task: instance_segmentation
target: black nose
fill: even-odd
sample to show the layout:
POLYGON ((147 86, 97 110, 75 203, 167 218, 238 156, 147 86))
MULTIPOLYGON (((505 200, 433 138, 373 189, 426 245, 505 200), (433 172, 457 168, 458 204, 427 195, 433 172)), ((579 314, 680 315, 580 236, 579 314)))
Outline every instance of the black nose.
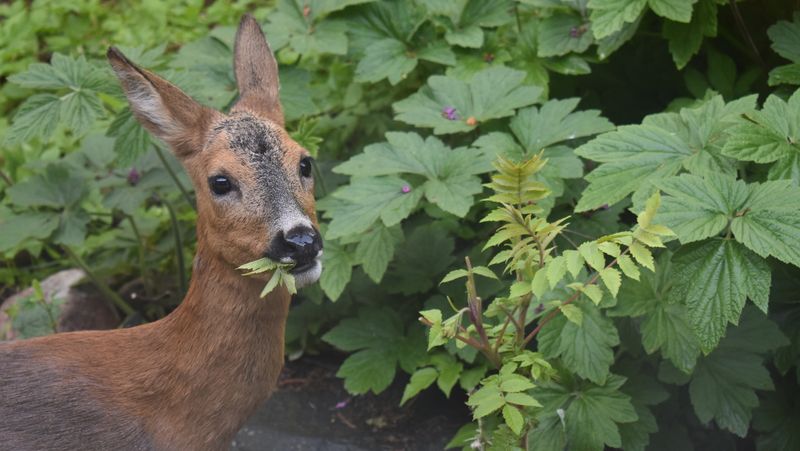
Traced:
POLYGON ((300 226, 296 227, 285 233, 281 232, 275 238, 268 253, 268 257, 278 261, 287 257, 290 258, 299 265, 311 262, 323 247, 320 235, 317 231, 309 227, 300 226))

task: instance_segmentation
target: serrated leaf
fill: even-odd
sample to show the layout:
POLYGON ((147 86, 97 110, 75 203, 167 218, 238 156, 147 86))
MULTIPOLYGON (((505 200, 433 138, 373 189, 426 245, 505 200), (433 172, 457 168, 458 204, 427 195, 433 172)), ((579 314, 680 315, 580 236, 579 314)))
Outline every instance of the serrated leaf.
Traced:
POLYGON ((647 3, 647 0, 590 0, 587 5, 591 11, 590 16, 592 24, 592 33, 596 39, 607 37, 621 30, 624 24, 636 21, 639 17, 647 3))
POLYGON ((327 296, 333 301, 337 300, 350 280, 352 273, 352 268, 353 262, 351 256, 341 247, 329 242, 326 245, 323 255, 323 267, 325 268, 320 278, 320 286, 327 296))
POLYGON ((716 236, 728 226, 729 220, 744 203, 748 195, 748 189, 745 183, 724 175, 709 175, 703 178, 695 175, 685 174, 660 181, 657 186, 668 195, 663 200, 663 204, 658 218, 674 231, 680 240, 684 244, 716 236))
POLYGON ((417 395, 418 393, 432 385, 440 373, 435 368, 429 367, 419 369, 412 374, 409 381, 404 390, 400 403, 401 406, 410 399, 417 395))
POLYGON ((787 341, 776 325, 760 313, 751 308, 745 310, 739 327, 731 327, 726 337, 715 351, 698 362, 689 387, 689 392, 696 415, 705 424, 713 419, 719 427, 728 430, 741 437, 747 434, 753 409, 760 404, 755 390, 772 390, 773 384, 769 372, 763 365, 765 352, 778 348, 787 341))
POLYGON ((624 274, 628 277, 638 281, 640 278, 640 273, 638 268, 634 262, 626 255, 618 257, 617 261, 618 265, 624 274))
POLYGON ((509 427, 516 435, 520 435, 525 422, 523 417, 519 410, 515 407, 514 407, 507 404, 503 406, 502 413, 504 419, 506 423, 509 427))
POLYGON ((581 376, 602 385, 609 376, 609 367, 614 360, 612 347, 620 343, 616 328, 611 321, 603 316, 597 307, 592 304, 578 300, 574 304, 582 310, 583 320, 580 326, 567 320, 564 316, 559 315, 545 325, 538 336, 539 346, 540 351, 548 358, 560 357, 567 368, 581 376))
POLYGON ((462 269, 458 269, 449 272, 441 281, 440 284, 443 284, 455 280, 462 278, 466 278, 469 274, 467 270, 462 269))
POLYGON ((725 333, 728 323, 737 324, 747 297, 754 299, 757 304, 765 308, 771 280, 770 270, 765 261, 740 244, 730 240, 716 239, 707 240, 683 246, 672 258, 675 283, 671 295, 672 299, 684 300, 688 308, 689 320, 700 341, 703 351, 707 353, 713 349, 725 333))
POLYGON ((27 99, 17 110, 12 125, 5 138, 5 144, 23 143, 35 138, 47 141, 55 130, 61 118, 61 105, 59 96, 51 94, 35 94, 27 99))
POLYGON ((792 22, 784 21, 780 21, 771 26, 767 31, 768 36, 772 42, 771 46, 774 51, 783 57, 796 63, 800 62, 800 26, 800 18, 796 13, 793 18, 792 22))
POLYGON ((541 407, 541 404, 535 399, 529 395, 524 393, 505 393, 504 397, 507 403, 515 404, 517 405, 533 407, 541 407))
POLYGON ((583 294, 590 298, 595 305, 598 305, 602 301, 603 295, 602 291, 597 285, 593 284, 589 284, 584 287, 581 291, 583 294))
POLYGON ((433 76, 428 79, 428 85, 420 91, 393 105, 396 112, 396 119, 415 126, 433 128, 434 134, 445 134, 471 131, 478 124, 492 119, 511 116, 515 109, 529 105, 537 101, 541 93, 541 88, 523 85, 526 73, 500 66, 486 69, 477 73, 467 82, 448 76, 433 76), (471 118, 475 120, 473 124, 467 122, 471 118))
POLYGON ((404 79, 417 65, 417 58, 408 50, 402 42, 392 38, 375 41, 366 48, 364 57, 359 61, 355 74, 355 80, 359 82, 369 82, 374 83, 385 78, 394 86, 404 79))
POLYGON ((537 53, 539 57, 544 57, 561 56, 570 53, 583 53, 593 42, 593 36, 589 29, 589 24, 584 23, 579 15, 557 13, 543 20, 542 20, 538 27, 538 48, 537 53))
POLYGON ((14 249, 23 244, 30 239, 47 239, 59 227, 59 214, 47 212, 26 211, 18 214, 11 214, 9 217, 0 219, 0 228, 2 228, 2 233, 0 233, 0 254, 14 249))
POLYGON ((621 276, 619 271, 613 268, 605 268, 599 272, 600 277, 603 283, 606 288, 611 293, 612 297, 616 297, 618 292, 621 285, 621 276))
POLYGON ((655 269, 652 254, 649 249, 637 242, 635 242, 630 245, 629 249, 630 253, 636 261, 638 263, 646 268, 650 269, 651 271, 655 271, 655 269))
POLYGON ((578 251, 583 258, 590 267, 597 271, 602 270, 605 266, 605 259, 596 242, 589 241, 583 243, 579 246, 578 251))
MULTIPOLYGON (((636 421, 638 417, 629 396, 618 390, 625 382, 625 378, 612 374, 604 385, 586 384, 559 385, 554 382, 545 383, 534 391, 536 397, 542 401, 544 407, 539 415, 541 421, 539 426, 548 428, 540 437, 547 442, 552 442, 556 448, 533 448, 536 449, 563 449, 565 445, 570 449, 593 451, 601 451, 606 447, 620 448, 622 444, 618 425, 636 421), (567 444, 557 438, 560 430, 566 428, 567 444)), ((538 437, 535 429, 532 437, 538 437)))
POLYGON ((569 321, 574 323, 578 325, 578 326, 582 325, 583 316, 581 310, 576 306, 572 304, 567 304, 563 305, 559 305, 559 309, 569 321))
POLYGON ((567 250, 563 252, 563 255, 566 259, 566 265, 569 272, 574 278, 578 276, 583 266, 584 260, 580 253, 575 250, 567 250))
POLYGON ((358 243, 356 247, 354 256, 357 262, 361 264, 366 274, 376 283, 380 282, 394 254, 395 248, 395 239, 390 230, 381 224, 377 224, 368 233, 364 234, 362 239, 358 243))
POLYGON ((692 15, 693 5, 698 0, 648 0, 648 4, 653 11, 658 15, 674 21, 686 23, 690 22, 692 15))
POLYGON ((550 146, 562 142, 594 135, 613 129, 613 124, 602 116, 598 110, 574 111, 581 99, 575 98, 559 100, 555 99, 545 102, 540 108, 532 107, 519 110, 510 123, 510 128, 527 153, 533 153, 550 146))
POLYGON ((717 3, 713 0, 699 0, 696 5, 692 14, 691 20, 688 24, 669 20, 665 21, 663 29, 663 35, 669 42, 669 50, 678 69, 682 69, 690 60, 700 50, 704 37, 714 37, 717 33, 717 3))
POLYGON ((555 258, 548 263, 545 268, 548 281, 550 288, 555 288, 565 275, 567 270, 566 265, 566 260, 564 256, 560 256, 555 258))

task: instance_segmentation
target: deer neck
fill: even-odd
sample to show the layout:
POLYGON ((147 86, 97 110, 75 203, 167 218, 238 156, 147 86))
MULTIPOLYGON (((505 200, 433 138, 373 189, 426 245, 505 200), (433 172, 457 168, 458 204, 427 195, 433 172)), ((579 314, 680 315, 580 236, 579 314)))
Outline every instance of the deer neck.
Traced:
POLYGON ((259 295, 265 281, 242 276, 230 265, 209 253, 199 246, 189 290, 181 305, 170 315, 152 325, 149 335, 152 347, 165 351, 154 355, 151 368, 144 372, 142 404, 150 407, 157 404, 159 412, 148 412, 165 428, 165 432, 189 431, 205 443, 229 439, 249 416, 270 394, 275 386, 283 364, 285 324, 291 297, 282 286, 263 299, 259 295), (214 437, 206 436, 210 431, 214 431, 214 437))

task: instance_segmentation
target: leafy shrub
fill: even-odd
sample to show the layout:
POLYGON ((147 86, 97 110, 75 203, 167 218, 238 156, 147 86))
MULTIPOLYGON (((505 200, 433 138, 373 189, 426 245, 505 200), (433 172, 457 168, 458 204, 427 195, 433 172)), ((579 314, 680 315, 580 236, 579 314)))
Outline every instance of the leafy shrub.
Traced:
MULTIPOLYGON (((560 449, 728 447, 739 436, 763 449, 797 449, 798 317, 800 163, 799 18, 778 1, 608 0, 311 1, 283 0, 256 12, 281 63, 281 96, 291 134, 318 156, 318 198, 326 241, 325 268, 320 285, 303 289, 289 319, 287 338, 292 355, 320 351, 323 341, 349 354, 338 372, 351 393, 382 392, 396 377, 398 368, 410 375, 402 403, 434 384, 448 396, 457 385, 467 392, 475 419, 450 442, 456 447, 560 449), (467 296, 453 279, 466 277, 467 296)), ((237 96, 230 65, 234 23, 251 2, 145 2, 134 6, 16 1, 0 6, 1 107, 4 150, 0 164, 0 252, 5 256, 0 275, 6 285, 20 286, 66 265, 81 265, 123 313, 154 319, 168 312, 183 296, 194 239, 193 192, 178 165, 133 119, 101 56, 108 43, 141 47, 124 49, 131 59, 161 73, 206 104, 223 109, 237 96)))

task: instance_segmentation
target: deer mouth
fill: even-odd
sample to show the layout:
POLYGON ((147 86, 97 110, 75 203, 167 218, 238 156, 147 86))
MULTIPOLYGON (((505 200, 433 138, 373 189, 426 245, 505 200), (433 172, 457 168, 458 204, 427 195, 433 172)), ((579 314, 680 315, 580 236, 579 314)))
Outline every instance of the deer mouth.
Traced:
POLYGON ((295 275, 303 273, 315 267, 318 263, 318 259, 315 258, 306 262, 300 262, 294 267, 290 271, 291 274, 295 275))

